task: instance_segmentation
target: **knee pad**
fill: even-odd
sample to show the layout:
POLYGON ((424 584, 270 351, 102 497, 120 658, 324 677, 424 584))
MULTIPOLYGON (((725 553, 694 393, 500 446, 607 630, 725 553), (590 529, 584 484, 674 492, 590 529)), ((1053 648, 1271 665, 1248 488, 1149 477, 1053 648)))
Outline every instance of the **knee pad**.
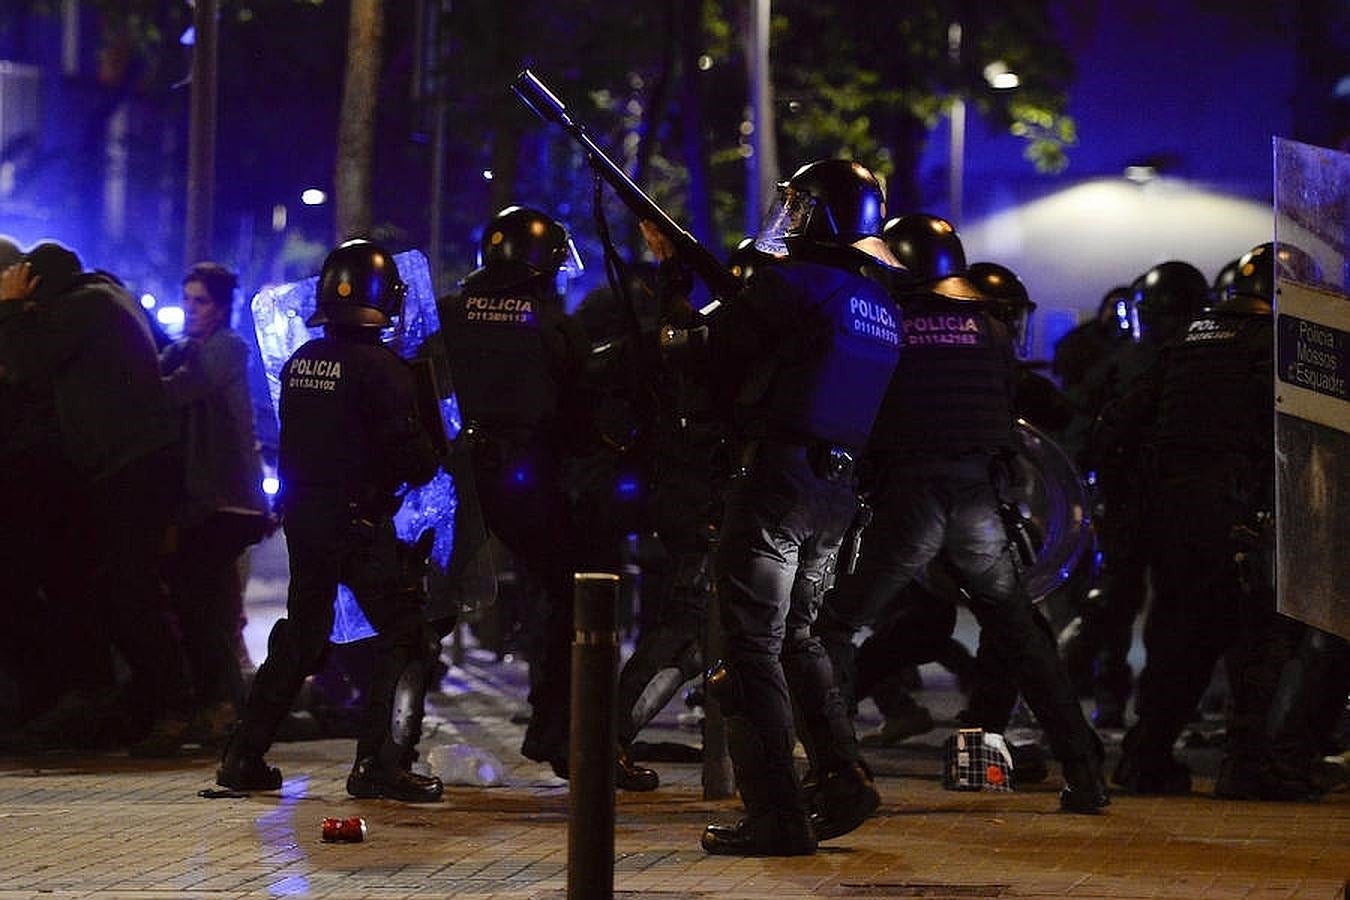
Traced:
POLYGON ((306 635, 286 618, 280 618, 274 624, 269 634, 267 644, 269 657, 275 656, 277 660, 289 659, 296 668, 306 676, 318 671, 329 645, 327 632, 316 635, 306 635))

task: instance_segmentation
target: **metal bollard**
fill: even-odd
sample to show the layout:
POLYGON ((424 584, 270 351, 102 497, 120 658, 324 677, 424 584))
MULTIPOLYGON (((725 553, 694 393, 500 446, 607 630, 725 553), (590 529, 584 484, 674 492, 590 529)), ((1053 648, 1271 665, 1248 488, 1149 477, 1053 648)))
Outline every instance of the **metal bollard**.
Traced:
MULTIPOLYGON (((735 778, 728 750, 725 723, 720 706, 705 688, 703 702, 704 710, 702 776, 703 798, 707 800, 718 800, 736 796, 735 778)), ((710 599, 704 637, 704 650, 705 670, 723 656, 723 636, 720 621, 720 608, 715 596, 710 599)))
POLYGON ((569 773, 568 900, 611 900, 613 893, 615 805, 615 770, 617 754, 616 694, 619 654, 616 613, 620 578, 611 573, 577 573, 574 577, 574 617, 571 655, 569 773))

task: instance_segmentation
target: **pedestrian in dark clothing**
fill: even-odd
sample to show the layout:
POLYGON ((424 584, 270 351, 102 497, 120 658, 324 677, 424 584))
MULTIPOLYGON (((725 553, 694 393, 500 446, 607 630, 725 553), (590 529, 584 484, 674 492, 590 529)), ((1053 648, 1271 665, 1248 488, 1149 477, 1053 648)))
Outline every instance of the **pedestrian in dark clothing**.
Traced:
POLYGON ((154 347, 141 321, 128 311, 126 291, 113 279, 101 273, 84 273, 77 255, 57 244, 35 246, 23 262, 0 275, 0 357, 20 381, 50 386, 63 455, 81 478, 82 504, 73 514, 86 518, 89 542, 75 551, 83 559, 76 565, 86 574, 87 615, 94 617, 130 667, 134 727, 140 732, 132 752, 155 754, 175 752, 187 729, 190 697, 180 644, 170 626, 159 576, 159 553, 181 475, 177 428, 165 397, 154 347))
POLYGON ((440 800, 442 781, 410 771, 420 734, 428 680, 439 651, 439 639, 425 618, 426 593, 408 578, 405 552, 391 521, 401 502, 400 489, 427 484, 439 468, 430 435, 419 417, 412 367, 381 342, 381 331, 401 317, 406 289, 393 258, 381 246, 362 239, 343 243, 328 255, 318 280, 316 312, 305 324, 325 327, 325 335, 301 346, 281 370, 279 474, 282 484, 280 499, 290 565, 287 615, 272 628, 268 656, 258 670, 242 718, 223 755, 216 783, 236 790, 273 790, 281 787, 281 771, 266 764, 264 756, 306 677, 317 671, 328 648, 339 584, 347 586, 376 632, 378 666, 364 692, 365 713, 346 787, 350 796, 424 802, 440 800))
POLYGON ((204 262, 190 268, 183 281, 185 337, 162 351, 161 364, 168 401, 180 416, 185 470, 184 500, 176 511, 174 549, 166 565, 171 600, 181 628, 195 690, 194 738, 209 744, 221 744, 245 697, 238 650, 243 620, 243 587, 239 562, 246 547, 259 541, 271 525, 268 504, 261 487, 262 471, 247 383, 248 349, 242 338, 229 327, 237 279, 234 273, 216 263, 204 262))

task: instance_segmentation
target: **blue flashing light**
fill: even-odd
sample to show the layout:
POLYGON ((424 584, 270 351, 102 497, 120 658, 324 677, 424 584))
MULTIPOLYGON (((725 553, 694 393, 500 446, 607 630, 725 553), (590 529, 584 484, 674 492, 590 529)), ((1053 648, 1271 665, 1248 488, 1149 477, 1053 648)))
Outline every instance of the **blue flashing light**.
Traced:
POLYGON ((262 489, 265 494, 270 497, 274 497, 279 493, 280 487, 280 480, 275 476, 267 476, 262 479, 262 489))
POLYGON ((138 299, 142 307, 147 310, 153 309, 157 305, 157 301, 153 294, 145 293, 138 299))
POLYGON ((530 474, 528 469, 524 466, 520 466, 513 471, 511 477, 513 482, 518 485, 527 485, 530 481, 530 474))
POLYGON ((637 496, 640 492, 640 484, 639 479, 634 476, 623 476, 617 481, 615 489, 617 494, 624 499, 631 499, 637 496))

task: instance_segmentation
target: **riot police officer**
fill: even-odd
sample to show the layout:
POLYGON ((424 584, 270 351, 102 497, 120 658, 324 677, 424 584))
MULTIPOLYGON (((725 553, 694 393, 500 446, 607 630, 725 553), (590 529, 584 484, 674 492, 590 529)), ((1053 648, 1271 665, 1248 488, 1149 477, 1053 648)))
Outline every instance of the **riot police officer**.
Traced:
POLYGON ((1058 434, 1072 420, 1073 410, 1066 396, 1052 382, 1037 371, 1045 363, 1029 360, 1032 347, 1031 318, 1037 307, 1020 278, 1010 269, 998 263, 985 261, 972 264, 965 274, 987 300, 990 313, 1004 323, 1009 331, 1017 357, 1014 373, 1014 408, 1019 416, 1038 428, 1052 434, 1058 434))
POLYGON ((878 621, 915 577, 936 559, 952 570, 981 626, 981 644, 1009 670, 1048 737, 1067 782, 1059 801, 1064 811, 1096 812, 1109 803, 1101 773, 1102 746, 1084 717, 1048 629, 1036 620, 1000 512, 999 481, 1005 480, 1013 450, 1013 350, 1008 330, 964 277, 950 276, 916 285, 899 285, 895 296, 904 314, 901 355, 867 445, 874 482, 870 494, 875 516, 864 536, 857 571, 842 573, 827 598, 816 627, 839 672, 853 669, 855 632, 878 621))
MULTIPOLYGON (((1130 336, 1130 302, 1132 294, 1129 285, 1121 284, 1108 289, 1099 302, 1095 316, 1081 323, 1066 333, 1054 346, 1051 369, 1065 391, 1075 390, 1090 370, 1130 336)), ((1091 414, 1092 419, 1100 409, 1094 409, 1091 414)))
POLYGON ((803 165, 781 187, 781 202, 757 239, 760 249, 784 259, 756 269, 745 289, 710 319, 710 356, 721 380, 735 389, 733 475, 727 494, 715 567, 727 658, 708 675, 707 689, 725 713, 730 755, 746 815, 734 825, 710 824, 703 833, 702 847, 713 854, 787 856, 813 853, 818 842, 848 833, 874 811, 880 799, 859 754, 852 724, 833 679, 828 657, 810 630, 855 508, 854 468, 898 355, 898 314, 883 288, 863 273, 890 268, 894 258, 877 236, 882 221, 883 193, 873 174, 859 163, 834 158, 803 165), (803 794, 793 762, 794 732, 792 700, 797 702, 817 779, 810 802, 803 794))
MULTIPOLYGON (((864 737, 864 743, 886 745, 933 729, 932 713, 915 699, 909 690, 918 676, 917 665, 937 660, 956 673, 964 689, 968 690, 976 674, 975 661, 966 647, 953 636, 958 611, 953 592, 928 587, 916 580, 899 596, 881 621, 874 623, 872 635, 859 646, 855 668, 836 669, 836 679, 850 708, 856 711, 857 703, 870 695, 886 720, 880 733, 864 737)), ((906 282, 934 285, 936 290, 969 298, 975 296, 976 288, 966 277, 966 256, 960 236, 950 221, 929 213, 915 212, 887 219, 880 236, 904 268, 906 282)))
MULTIPOLYGON (((640 636, 619 674, 617 697, 619 753, 626 754, 639 733, 669 702, 680 687, 705 669, 703 648, 709 604, 713 595, 713 552, 720 523, 721 499, 727 479, 725 426, 707 380, 679 362, 678 352, 669 357, 659 351, 659 334, 688 328, 697 317, 688 300, 693 279, 674 256, 674 246, 651 222, 641 222, 641 230, 654 255, 661 260, 644 295, 661 328, 649 335, 646 328, 619 328, 620 336, 606 342, 611 349, 622 344, 647 359, 636 366, 651 411, 637 448, 644 475, 645 496, 643 527, 657 551, 642 559, 641 596, 643 619, 640 636)), ((743 282, 764 259, 748 237, 727 260, 727 267, 743 282)), ((636 304, 643 324, 642 304, 636 304)), ((657 777, 646 783, 656 788, 657 777)))
MULTIPOLYGON (((569 776, 570 652, 574 573, 582 568, 585 551, 563 483, 563 464, 584 438, 576 390, 591 348, 584 330, 566 311, 557 284, 560 273, 578 266, 569 237, 562 224, 537 209, 515 205, 502 209, 486 224, 481 241, 481 265, 462 279, 460 292, 440 300, 441 320, 480 504, 486 526, 540 585, 546 601, 543 617, 530 628, 530 716, 520 752, 527 758, 548 764, 560 778, 569 776)), ((619 771, 617 782, 625 787, 625 772, 619 771)))
POLYGON ((281 373, 279 473, 283 485, 279 500, 291 566, 286 618, 278 620, 269 637, 269 655, 259 668, 241 719, 227 746, 217 776, 217 784, 237 790, 275 790, 281 785, 281 771, 267 765, 263 758, 305 678, 319 669, 334 621, 334 601, 340 583, 348 586, 378 634, 379 665, 364 695, 366 708, 346 791, 354 797, 383 797, 413 802, 438 800, 443 792, 440 780, 409 771, 420 731, 427 677, 440 645, 424 616, 425 594, 401 576, 400 545, 392 521, 402 485, 419 486, 433 478, 439 464, 429 435, 419 418, 411 367, 381 343, 381 332, 400 317, 406 290, 393 257, 377 243, 354 239, 337 246, 324 261, 317 288, 316 311, 305 324, 324 327, 325 336, 307 342, 289 358, 281 373))
POLYGON ((1138 682, 1137 721, 1125 736, 1122 760, 1113 774, 1114 782, 1139 795, 1185 793, 1191 788, 1188 768, 1171 754, 1173 745, 1191 718, 1221 655, 1228 663, 1233 702, 1227 733, 1227 750, 1214 791, 1221 797, 1297 799, 1307 787, 1274 778, 1266 721, 1283 663, 1293 655, 1302 627, 1275 612, 1270 566, 1241 566, 1236 560, 1258 560, 1260 548, 1252 541, 1273 512, 1274 476, 1273 296, 1277 266, 1287 276, 1297 273, 1301 250, 1264 243, 1243 256, 1224 301, 1194 319, 1161 350, 1158 363, 1133 392, 1103 414, 1103 442, 1135 455, 1150 454, 1149 491, 1154 508, 1167 511, 1150 522, 1154 595, 1144 632, 1146 661, 1138 682))
MULTIPOLYGON (((1093 649, 1094 722, 1101 728, 1124 728, 1126 706, 1132 691, 1133 673, 1127 659, 1134 634, 1134 623, 1143 607, 1148 584, 1148 562, 1143 547, 1144 512, 1142 506, 1144 473, 1139 457, 1092 435, 1083 461, 1087 471, 1094 472, 1100 494, 1096 523, 1102 556, 1102 572, 1084 607, 1079 641, 1093 649)), ((1132 284, 1132 338, 1087 375, 1083 387, 1085 394, 1100 397, 1103 409, 1135 388, 1156 363, 1162 347, 1208 305, 1209 286, 1203 274, 1190 263, 1174 260, 1153 266, 1132 284)))

